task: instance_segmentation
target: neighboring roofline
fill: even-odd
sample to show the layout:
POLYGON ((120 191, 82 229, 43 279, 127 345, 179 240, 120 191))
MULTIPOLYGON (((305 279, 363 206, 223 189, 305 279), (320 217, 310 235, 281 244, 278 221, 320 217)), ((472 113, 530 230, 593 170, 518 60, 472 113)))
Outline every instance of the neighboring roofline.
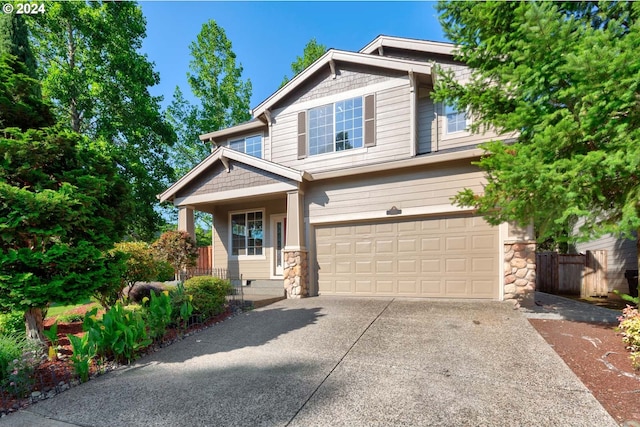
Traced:
POLYGON ((211 141, 215 141, 221 138, 238 133, 259 129, 266 128, 267 126, 264 122, 256 118, 252 119, 252 120, 227 128, 207 133, 199 136, 199 139, 204 142, 211 141))
POLYGON ((330 49, 312 64, 277 91, 252 110, 252 116, 258 117, 296 89, 312 75, 328 65, 333 68, 335 62, 343 62, 379 68, 390 69, 405 72, 411 72, 419 74, 431 75, 432 69, 432 64, 424 62, 398 58, 382 57, 355 52, 330 49))
POLYGON ((423 40, 380 35, 375 39, 360 50, 359 53, 368 54, 376 53, 379 48, 389 47, 394 48, 418 51, 429 53, 440 54, 453 56, 457 47, 454 44, 446 42, 440 42, 423 40))
POLYGON ((192 169, 184 176, 170 187, 162 193, 156 196, 160 202, 164 202, 173 199, 178 191, 182 189, 194 180, 203 172, 219 160, 228 168, 228 160, 230 159, 283 177, 297 182, 301 182, 305 179, 309 179, 310 175, 306 172, 293 169, 231 149, 224 147, 219 147, 208 157, 192 169))

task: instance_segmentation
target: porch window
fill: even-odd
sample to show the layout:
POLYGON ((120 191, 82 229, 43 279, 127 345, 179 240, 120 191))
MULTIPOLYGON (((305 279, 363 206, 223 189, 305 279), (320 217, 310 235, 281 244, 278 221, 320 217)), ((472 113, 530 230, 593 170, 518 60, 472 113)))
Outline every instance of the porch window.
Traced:
POLYGON ((236 256, 248 255, 249 256, 263 255, 263 211, 254 211, 252 212, 235 213, 231 215, 231 230, 232 234, 231 245, 231 255, 236 256))
POLYGON ((450 105, 445 105, 446 127, 448 134, 458 132, 466 131, 468 126, 468 120, 466 111, 460 111, 454 107, 450 105))
POLYGON ((254 135, 251 136, 229 141, 229 148, 251 155, 258 158, 262 158, 262 135, 254 135))
POLYGON ((315 155, 363 147, 363 102, 362 97, 358 97, 310 109, 308 113, 309 117, 308 128, 309 155, 315 155))

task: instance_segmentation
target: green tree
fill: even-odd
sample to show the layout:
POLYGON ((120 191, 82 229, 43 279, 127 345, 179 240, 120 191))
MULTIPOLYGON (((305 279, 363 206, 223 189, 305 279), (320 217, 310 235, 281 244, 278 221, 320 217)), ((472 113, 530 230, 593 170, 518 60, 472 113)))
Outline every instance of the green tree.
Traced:
POLYGON ((78 134, 56 128, 22 131, 15 129, 5 129, 0 140, 0 198, 0 249, 0 310, 7 311, 15 309, 24 310, 28 337, 44 341, 42 333, 42 309, 51 302, 74 303, 89 296, 95 288, 108 281, 117 280, 114 276, 119 270, 104 253, 125 233, 122 218, 127 216, 131 208, 127 183, 119 178, 116 164, 110 157, 108 144, 90 140, 78 134))
POLYGON ((446 36, 458 46, 457 58, 471 67, 472 75, 469 82, 462 86, 451 73, 440 70, 434 98, 469 109, 475 131, 490 127, 505 133, 518 132, 515 143, 490 142, 482 146, 487 152, 477 164, 486 171, 488 181, 481 195, 466 189, 454 199, 459 205, 476 207, 493 225, 509 219, 524 224, 534 220, 539 240, 560 236, 575 217, 585 220, 576 237, 584 240, 606 233, 629 236, 640 227, 640 35, 640 2, 439 2, 440 19, 446 36))
MULTIPOLYGON (((193 104, 188 101, 179 87, 175 89, 172 101, 166 112, 167 121, 171 124, 177 136, 177 142, 171 150, 171 162, 178 176, 182 176, 207 157, 211 152, 211 143, 200 141, 199 135, 218 130, 244 122, 251 118, 249 108, 251 93, 251 82, 242 78, 242 66, 236 62, 236 55, 223 29, 213 20, 209 20, 202 28, 195 41, 190 44, 191 61, 187 75, 191 91, 197 99, 197 103, 193 104)), ((209 230, 212 226, 210 216, 196 212, 196 222, 209 230)))
POLYGON ((138 203, 135 213, 130 219, 129 234, 140 239, 151 240, 161 221, 160 214, 153 209, 156 204, 155 195, 161 192, 174 177, 168 158, 167 148, 174 142, 175 135, 160 113, 160 97, 152 97, 147 89, 160 81, 147 57, 139 52, 146 29, 146 23, 139 6, 133 2, 81 2, 47 2, 45 14, 30 17, 32 38, 43 78, 43 94, 54 103, 57 117, 75 131, 93 138, 103 138, 114 147, 114 155, 119 164, 122 176, 133 185, 133 191, 138 203))
POLYGON ((174 268, 176 275, 176 279, 178 279, 179 273, 195 266, 198 258, 198 252, 196 244, 190 235, 184 231, 167 231, 160 236, 159 239, 154 242, 152 246, 159 259, 169 262, 174 268))
MULTIPOLYGON (((297 56, 295 61, 291 65, 291 69, 293 73, 292 78, 300 73, 324 54, 327 50, 326 46, 318 43, 314 37, 305 45, 302 56, 297 56)), ((285 76, 282 81, 280 87, 282 87, 290 81, 289 77, 285 76)))
POLYGON ((25 74, 32 78, 36 78, 36 65, 35 58, 31 50, 30 44, 28 40, 29 34, 26 24, 22 15, 14 14, 2 14, 0 17, 0 55, 5 54, 9 54, 15 56, 18 62, 22 63, 26 69, 25 74))

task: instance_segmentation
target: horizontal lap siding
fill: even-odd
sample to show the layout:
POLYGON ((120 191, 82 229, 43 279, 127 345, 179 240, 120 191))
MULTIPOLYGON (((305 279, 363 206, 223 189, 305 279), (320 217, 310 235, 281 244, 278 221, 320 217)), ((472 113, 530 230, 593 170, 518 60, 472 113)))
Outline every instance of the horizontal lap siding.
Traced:
POLYGON ((588 250, 598 250, 603 249, 607 250, 607 278, 610 291, 616 289, 628 293, 628 283, 624 275, 626 269, 634 270, 638 269, 637 255, 636 250, 636 241, 633 239, 618 239, 611 235, 606 235, 602 237, 589 242, 579 243, 575 245, 578 252, 584 253, 588 250))
POLYGON ((283 195, 279 200, 258 201, 249 203, 242 203, 220 206, 216 206, 214 214, 214 268, 225 268, 229 270, 230 274, 235 275, 242 272, 243 278, 251 280, 260 279, 269 279, 271 270, 270 247, 272 246, 270 216, 274 214, 282 214, 286 212, 286 200, 283 195), (264 209, 263 226, 263 237, 264 259, 244 260, 233 259, 226 254, 231 252, 229 245, 229 212, 234 211, 260 210, 264 209))
POLYGON ((485 180, 483 172, 474 166, 463 162, 456 162, 455 166, 414 168, 410 171, 396 171, 392 173, 370 175, 365 178, 334 180, 319 182, 306 192, 305 198, 308 204, 308 215, 312 219, 317 216, 340 215, 386 210, 395 205, 398 209, 450 204, 452 196, 465 187, 480 191, 485 180))
POLYGON ((310 156, 303 159, 298 159, 297 146, 297 117, 298 111, 277 114, 272 129, 272 161, 286 166, 311 172, 323 171, 398 159, 408 158, 410 154, 410 94, 409 89, 408 85, 382 91, 376 93, 376 146, 362 149, 347 150, 339 153, 333 153, 316 156, 310 156))

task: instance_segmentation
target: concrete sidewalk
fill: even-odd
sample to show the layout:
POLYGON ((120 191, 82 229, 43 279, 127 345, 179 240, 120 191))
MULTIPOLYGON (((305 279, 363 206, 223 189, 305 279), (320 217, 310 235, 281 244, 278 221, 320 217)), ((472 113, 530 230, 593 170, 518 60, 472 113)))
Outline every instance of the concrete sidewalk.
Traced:
POLYGON ((1 426, 257 426, 451 426, 613 426, 617 425, 579 380, 529 324, 521 312, 512 309, 510 304, 496 302, 337 298, 319 297, 299 300, 285 300, 233 318, 140 360, 131 367, 120 369, 0 420, 1 426))

